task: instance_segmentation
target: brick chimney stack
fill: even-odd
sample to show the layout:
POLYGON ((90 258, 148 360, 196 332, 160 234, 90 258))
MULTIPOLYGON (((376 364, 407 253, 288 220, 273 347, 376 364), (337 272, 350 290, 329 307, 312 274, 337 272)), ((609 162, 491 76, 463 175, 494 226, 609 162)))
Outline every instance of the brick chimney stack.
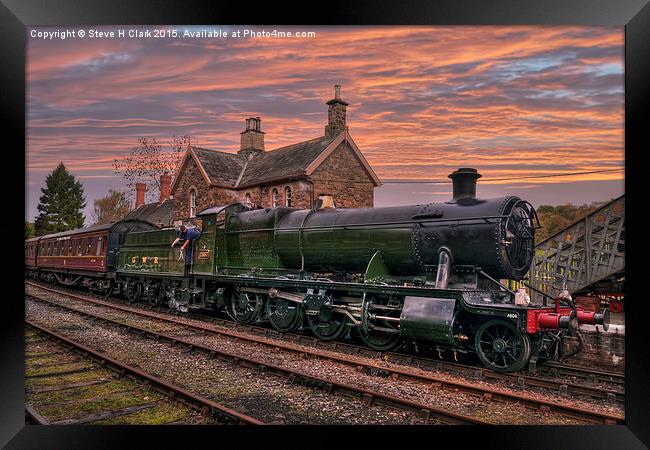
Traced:
POLYGON ((162 203, 166 201, 170 196, 171 180, 171 176, 168 172, 164 172, 160 178, 160 198, 159 202, 162 203))
POLYGON ((247 156, 250 154, 264 151, 264 132, 261 131, 261 117, 255 117, 246 119, 246 127, 245 131, 241 132, 241 145, 238 153, 247 156))
POLYGON ((325 127, 325 137, 333 137, 339 134, 347 128, 346 123, 346 107, 350 104, 341 99, 340 94, 341 85, 335 85, 335 98, 327 102, 328 108, 328 123, 325 127))
POLYGON ((135 184, 136 191, 136 195, 135 208, 136 209, 143 205, 145 200, 145 193, 147 189, 145 183, 144 183, 139 182, 135 184))

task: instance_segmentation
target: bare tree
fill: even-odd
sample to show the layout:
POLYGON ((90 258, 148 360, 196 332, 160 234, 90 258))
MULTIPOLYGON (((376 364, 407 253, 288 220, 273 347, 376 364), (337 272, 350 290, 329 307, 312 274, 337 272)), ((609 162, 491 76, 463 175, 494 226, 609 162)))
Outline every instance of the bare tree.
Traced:
POLYGON ((162 145, 154 138, 138 138, 138 145, 125 158, 113 160, 114 173, 122 176, 127 181, 126 185, 129 189, 129 196, 137 182, 144 182, 147 186, 147 195, 150 199, 158 197, 160 190, 160 175, 167 171, 173 178, 185 151, 192 143, 192 138, 186 135, 179 137, 174 135, 166 145, 162 145))
POLYGON ((94 200, 94 213, 93 213, 95 224, 103 224, 119 220, 125 217, 131 210, 131 204, 125 193, 125 192, 110 189, 107 196, 94 200))

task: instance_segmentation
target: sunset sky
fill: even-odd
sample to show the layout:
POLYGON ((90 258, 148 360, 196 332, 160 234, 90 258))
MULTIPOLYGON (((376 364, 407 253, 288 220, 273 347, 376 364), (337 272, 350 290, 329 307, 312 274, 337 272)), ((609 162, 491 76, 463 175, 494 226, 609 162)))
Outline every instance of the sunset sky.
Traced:
MULTIPOLYGON (((196 146, 236 153, 246 117, 261 116, 267 150, 321 136, 328 118, 325 102, 333 97, 333 84, 342 84, 342 98, 349 102, 348 121, 351 135, 384 184, 375 190, 375 206, 448 200, 451 184, 393 184, 395 180, 442 180, 457 167, 476 167, 482 175, 478 190, 479 196, 518 195, 535 204, 583 203, 613 198, 623 194, 623 171, 565 177, 494 181, 488 180, 623 168, 624 160, 624 31, 622 27, 492 26, 396 27, 264 27, 266 31, 315 31, 316 38, 185 38, 41 39, 28 37, 27 72, 27 177, 26 220, 33 220, 45 177, 61 160, 84 186, 87 201, 86 224, 90 223, 93 200, 106 194, 109 188, 124 189, 124 181, 113 173, 112 160, 127 155, 139 137, 156 137, 165 142, 173 135, 191 135, 196 146)), ((263 27, 177 26, 177 30, 259 30, 263 27)), ((95 27, 107 31, 135 27, 95 27)))

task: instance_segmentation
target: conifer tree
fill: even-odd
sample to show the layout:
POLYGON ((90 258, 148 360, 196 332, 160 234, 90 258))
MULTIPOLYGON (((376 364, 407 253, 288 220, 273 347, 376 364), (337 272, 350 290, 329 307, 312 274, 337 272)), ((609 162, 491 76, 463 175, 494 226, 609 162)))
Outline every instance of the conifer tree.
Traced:
POLYGON ((25 239, 29 239, 35 236, 34 223, 26 221, 25 222, 25 239))
POLYGON ((82 184, 75 180, 74 176, 67 171, 62 161, 46 178, 46 187, 41 189, 43 195, 40 198, 38 208, 39 214, 34 223, 36 235, 41 235, 74 229, 83 227, 85 219, 81 211, 86 206, 82 184))

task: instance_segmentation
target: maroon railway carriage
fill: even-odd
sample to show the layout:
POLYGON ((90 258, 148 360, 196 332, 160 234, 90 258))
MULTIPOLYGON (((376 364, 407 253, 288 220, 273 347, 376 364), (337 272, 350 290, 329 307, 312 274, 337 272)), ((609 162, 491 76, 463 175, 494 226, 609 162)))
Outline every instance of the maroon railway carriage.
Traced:
POLYGON ((35 237, 25 241, 25 265, 27 271, 33 271, 37 268, 36 259, 38 246, 38 242, 42 237, 35 237))
POLYGON ((130 219, 47 235, 27 240, 25 244, 25 261, 27 272, 41 280, 72 286, 80 285, 96 290, 103 290, 108 287, 109 279, 113 276, 117 257, 117 252, 124 239, 126 233, 133 231, 143 231, 157 229, 156 225, 140 220, 130 219))

